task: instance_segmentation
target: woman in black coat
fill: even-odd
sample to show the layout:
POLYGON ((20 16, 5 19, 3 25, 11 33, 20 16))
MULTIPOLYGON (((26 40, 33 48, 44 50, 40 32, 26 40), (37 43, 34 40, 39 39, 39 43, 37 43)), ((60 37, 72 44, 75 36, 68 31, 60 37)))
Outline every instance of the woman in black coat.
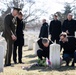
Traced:
POLYGON ((18 14, 17 20, 17 24, 16 33, 17 39, 14 43, 13 58, 15 65, 17 62, 17 58, 16 60, 17 55, 16 51, 17 53, 17 46, 18 48, 18 62, 21 63, 22 63, 22 48, 24 44, 24 36, 23 32, 24 24, 22 19, 22 15, 23 16, 21 12, 18 14))

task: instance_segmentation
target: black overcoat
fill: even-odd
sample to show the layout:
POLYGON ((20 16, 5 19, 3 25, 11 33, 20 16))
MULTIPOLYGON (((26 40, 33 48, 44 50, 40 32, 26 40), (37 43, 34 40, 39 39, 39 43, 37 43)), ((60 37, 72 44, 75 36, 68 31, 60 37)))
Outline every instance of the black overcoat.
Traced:
POLYGON ((68 19, 64 21, 62 27, 62 31, 65 32, 68 30, 69 34, 69 36, 74 36, 74 34, 76 30, 76 21, 72 19, 72 20, 69 21, 68 19))
POLYGON ((24 34, 23 33, 24 25, 23 21, 18 18, 17 19, 17 24, 16 33, 17 39, 14 44, 18 46, 23 46, 24 44, 24 34))
POLYGON ((55 39, 59 39, 59 36, 61 32, 61 22, 58 20, 54 20, 50 22, 50 24, 49 31, 52 37, 52 39, 57 40, 55 39))
POLYGON ((45 24, 44 22, 40 30, 39 38, 42 38, 40 37, 44 38, 48 38, 48 23, 45 22, 45 24))

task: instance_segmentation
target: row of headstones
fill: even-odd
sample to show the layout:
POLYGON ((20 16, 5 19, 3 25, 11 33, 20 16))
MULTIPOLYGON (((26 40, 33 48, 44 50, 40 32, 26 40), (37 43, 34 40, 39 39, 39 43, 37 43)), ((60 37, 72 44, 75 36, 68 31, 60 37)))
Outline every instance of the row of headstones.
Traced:
POLYGON ((32 33, 28 32, 25 32, 24 35, 24 46, 28 46, 28 50, 33 49, 34 42, 35 43, 38 39, 38 33, 36 32, 37 33, 33 32, 35 33, 31 32, 32 33))

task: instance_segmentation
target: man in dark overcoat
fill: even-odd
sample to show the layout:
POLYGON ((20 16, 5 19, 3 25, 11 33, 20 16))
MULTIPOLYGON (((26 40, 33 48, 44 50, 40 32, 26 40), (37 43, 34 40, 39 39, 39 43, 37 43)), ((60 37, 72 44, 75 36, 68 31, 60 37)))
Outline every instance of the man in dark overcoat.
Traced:
POLYGON ((70 36, 74 36, 75 35, 76 27, 76 22, 72 17, 74 16, 70 13, 69 13, 66 20, 64 20, 62 27, 62 31, 67 33, 69 37, 70 36))
POLYGON ((60 34, 60 41, 61 51, 63 47, 63 60, 67 61, 66 62, 66 66, 69 66, 70 63, 73 58, 72 65, 70 66, 74 67, 76 62, 76 38, 74 37, 68 37, 66 33, 64 32, 60 34))
POLYGON ((58 15, 56 13, 54 16, 54 20, 51 21, 50 24, 49 30, 52 42, 53 41, 54 43, 55 39, 58 44, 59 42, 59 36, 61 32, 61 23, 58 19, 58 15))

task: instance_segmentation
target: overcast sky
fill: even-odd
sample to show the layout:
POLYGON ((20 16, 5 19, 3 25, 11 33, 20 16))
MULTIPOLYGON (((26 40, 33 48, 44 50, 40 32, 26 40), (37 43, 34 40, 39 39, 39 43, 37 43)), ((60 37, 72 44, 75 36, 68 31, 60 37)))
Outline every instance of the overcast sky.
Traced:
POLYGON ((48 19, 49 15, 56 13, 55 12, 64 10, 64 3, 66 2, 71 3, 75 0, 36 0, 37 2, 37 7, 41 8, 46 9, 46 11, 49 13, 45 15, 41 18, 45 17, 44 18, 47 16, 48 19))
MULTIPOLYGON (((36 3, 35 7, 38 8, 45 9, 47 13, 48 12, 49 13, 43 16, 47 16, 47 17, 52 14, 56 13, 55 12, 64 10, 64 3, 66 2, 70 3, 74 1, 72 0, 35 0, 36 2, 36 3)), ((6 7, 6 6, 1 3, 0 4, 0 9, 4 9, 5 11, 6 7)), ((4 1, 5 3, 5 0, 0 0, 0 2, 4 1)), ((9 2, 11 0, 6 0, 9 2)), ((26 10, 26 7, 25 8, 26 10)))

